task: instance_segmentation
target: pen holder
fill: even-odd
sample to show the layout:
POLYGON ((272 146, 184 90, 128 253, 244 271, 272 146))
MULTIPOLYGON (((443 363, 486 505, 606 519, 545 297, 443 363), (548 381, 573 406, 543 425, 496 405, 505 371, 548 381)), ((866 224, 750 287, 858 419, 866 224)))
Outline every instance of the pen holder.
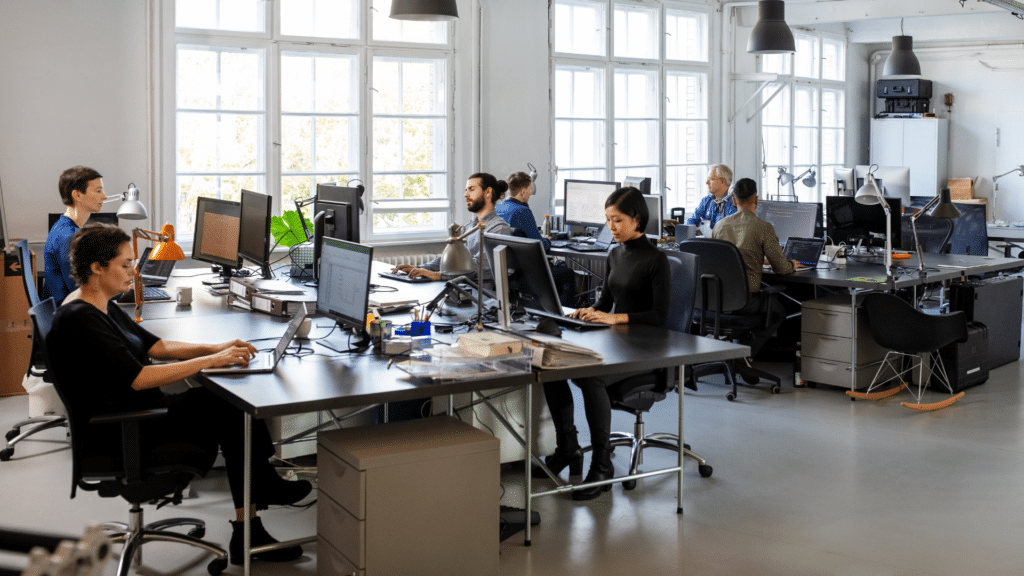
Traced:
POLYGON ((402 335, 415 337, 420 336, 431 336, 431 323, 428 321, 414 321, 407 327, 398 328, 395 333, 398 335, 402 335))

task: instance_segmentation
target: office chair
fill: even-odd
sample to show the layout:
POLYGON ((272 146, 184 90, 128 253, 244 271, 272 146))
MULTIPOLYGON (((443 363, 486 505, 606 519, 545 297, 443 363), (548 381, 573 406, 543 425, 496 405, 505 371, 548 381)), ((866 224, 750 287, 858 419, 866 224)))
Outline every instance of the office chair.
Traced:
POLYGON ((962 311, 938 315, 923 313, 896 295, 880 292, 867 294, 862 304, 867 314, 870 333, 877 344, 889 350, 866 392, 846 391, 853 401, 860 399, 876 400, 892 396, 908 386, 903 377, 918 371, 918 386, 916 394, 910 391, 916 402, 902 402, 901 406, 919 410, 934 410, 950 405, 964 396, 964 392, 954 393, 939 351, 945 346, 967 340, 968 332, 966 317, 962 311), (928 352, 930 356, 931 376, 946 387, 952 397, 936 403, 922 404, 921 401, 926 383, 924 377, 924 361, 919 354, 928 352), (871 391, 892 380, 897 380, 897 386, 881 392, 871 391))
MULTIPOLYGON (((674 433, 654 433, 645 435, 643 414, 650 411, 654 404, 663 400, 673 391, 678 391, 677 369, 662 369, 655 372, 634 376, 608 387, 608 391, 613 409, 633 414, 635 418, 633 433, 613 431, 610 436, 612 446, 629 446, 631 450, 629 474, 635 474, 643 460, 643 449, 650 447, 660 448, 679 452, 679 437, 674 433)), ((670 330, 687 333, 691 323, 698 279, 698 257, 692 254, 671 252, 667 253, 671 270, 671 285, 672 295, 667 326, 670 330)), ((697 461, 699 474, 703 477, 710 477, 714 470, 705 459, 693 452, 688 444, 683 444, 684 455, 697 461)), ((629 490, 636 488, 636 480, 623 481, 623 488, 629 490)))
MULTIPOLYGON (((697 238, 678 243, 678 251, 699 256, 700 279, 696 304, 698 317, 694 321, 697 325, 699 334, 716 338, 751 343, 755 332, 768 330, 772 323, 773 313, 741 313, 750 301, 746 268, 738 248, 729 241, 706 238, 697 238)), ((695 386, 695 381, 702 377, 713 374, 722 374, 732 389, 726 396, 729 401, 735 400, 737 393, 737 373, 746 384, 756 384, 763 379, 773 383, 770 389, 773 394, 781 393, 781 378, 750 366, 748 360, 732 361, 694 365, 691 383, 695 386)), ((773 304, 775 295, 783 291, 783 287, 762 285, 761 293, 769 295, 773 304)), ((755 356, 760 348, 754 345, 750 356, 755 356)))
MULTIPOLYGON (((93 416, 87 420, 77 407, 75 396, 88 393, 71 383, 63 382, 50 370, 55 386, 68 410, 67 419, 71 434, 72 454, 72 499, 78 488, 96 492, 103 498, 122 497, 131 504, 128 523, 112 522, 103 525, 112 541, 124 543, 118 568, 117 576, 128 576, 133 560, 137 564, 141 562, 141 545, 156 541, 185 544, 205 550, 217 556, 208 566, 208 572, 214 576, 219 574, 228 566, 227 554, 223 548, 200 539, 205 535, 205 521, 192 518, 174 518, 143 524, 142 503, 159 501, 158 507, 168 503, 179 504, 184 490, 193 478, 202 474, 203 460, 208 458, 200 448, 184 443, 172 443, 146 447, 144 456, 140 421, 166 416, 166 408, 93 416), (101 427, 115 425, 120 425, 122 445, 119 450, 90 441, 101 427), (187 536, 168 529, 181 526, 192 526, 187 536)), ((56 307, 51 297, 28 310, 37 334, 42 355, 47 366, 52 366, 46 340, 51 328, 56 307)))
MULTIPOLYGON (((13 455, 17 443, 39 432, 58 427, 67 427, 66 417, 57 411, 63 412, 63 407, 54 406, 54 393, 39 348, 39 334, 32 333, 32 350, 26 376, 43 378, 44 383, 32 388, 29 392, 30 398, 29 418, 18 422, 5 435, 7 445, 5 449, 0 451, 0 461, 8 461, 13 455), (33 406, 38 402, 43 413, 33 417, 33 406)), ((22 271, 22 278, 27 300, 30 307, 40 304, 40 298, 37 290, 30 249, 27 240, 20 240, 15 244, 16 248, 15 253, 22 271)))
MULTIPOLYGON (((922 215, 916 223, 917 235, 924 253, 946 254, 950 253, 954 224, 952 219, 941 219, 926 215, 922 215)), ((910 215, 902 215, 901 220, 901 249, 909 251, 915 251, 913 228, 910 215)))

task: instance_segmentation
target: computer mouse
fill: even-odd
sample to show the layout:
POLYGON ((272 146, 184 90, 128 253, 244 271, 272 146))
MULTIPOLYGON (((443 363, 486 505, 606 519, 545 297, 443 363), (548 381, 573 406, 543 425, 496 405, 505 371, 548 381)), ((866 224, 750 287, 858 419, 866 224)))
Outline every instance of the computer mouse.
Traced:
POLYGON ((542 318, 538 323, 535 329, 538 333, 557 337, 561 337, 561 329, 557 323, 551 318, 542 318))

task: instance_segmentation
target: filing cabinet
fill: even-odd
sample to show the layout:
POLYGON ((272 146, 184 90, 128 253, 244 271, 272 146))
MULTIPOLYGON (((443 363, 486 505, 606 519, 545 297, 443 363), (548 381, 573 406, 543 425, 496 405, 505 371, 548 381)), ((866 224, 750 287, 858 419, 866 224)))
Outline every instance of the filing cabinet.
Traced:
POLYGON ((870 334, 866 311, 858 305, 864 296, 859 296, 856 314, 857 339, 856 366, 851 365, 852 348, 851 341, 854 318, 852 313, 850 296, 833 296, 802 302, 801 373, 805 381, 847 388, 851 386, 851 369, 855 373, 855 389, 868 388, 887 351, 875 343, 870 334))
POLYGON ((322 576, 345 574, 364 576, 404 574, 431 575, 498 575, 499 558, 499 443, 496 438, 448 416, 322 432, 318 436, 318 573, 322 576))

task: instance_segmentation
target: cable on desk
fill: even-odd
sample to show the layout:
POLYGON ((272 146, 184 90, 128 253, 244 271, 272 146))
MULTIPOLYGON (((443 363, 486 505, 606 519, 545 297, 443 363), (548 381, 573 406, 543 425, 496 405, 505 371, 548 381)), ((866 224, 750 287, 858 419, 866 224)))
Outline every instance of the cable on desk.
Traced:
POLYGON ((370 293, 389 293, 398 292, 399 290, 397 287, 384 285, 374 284, 371 283, 369 287, 370 287, 370 293))

